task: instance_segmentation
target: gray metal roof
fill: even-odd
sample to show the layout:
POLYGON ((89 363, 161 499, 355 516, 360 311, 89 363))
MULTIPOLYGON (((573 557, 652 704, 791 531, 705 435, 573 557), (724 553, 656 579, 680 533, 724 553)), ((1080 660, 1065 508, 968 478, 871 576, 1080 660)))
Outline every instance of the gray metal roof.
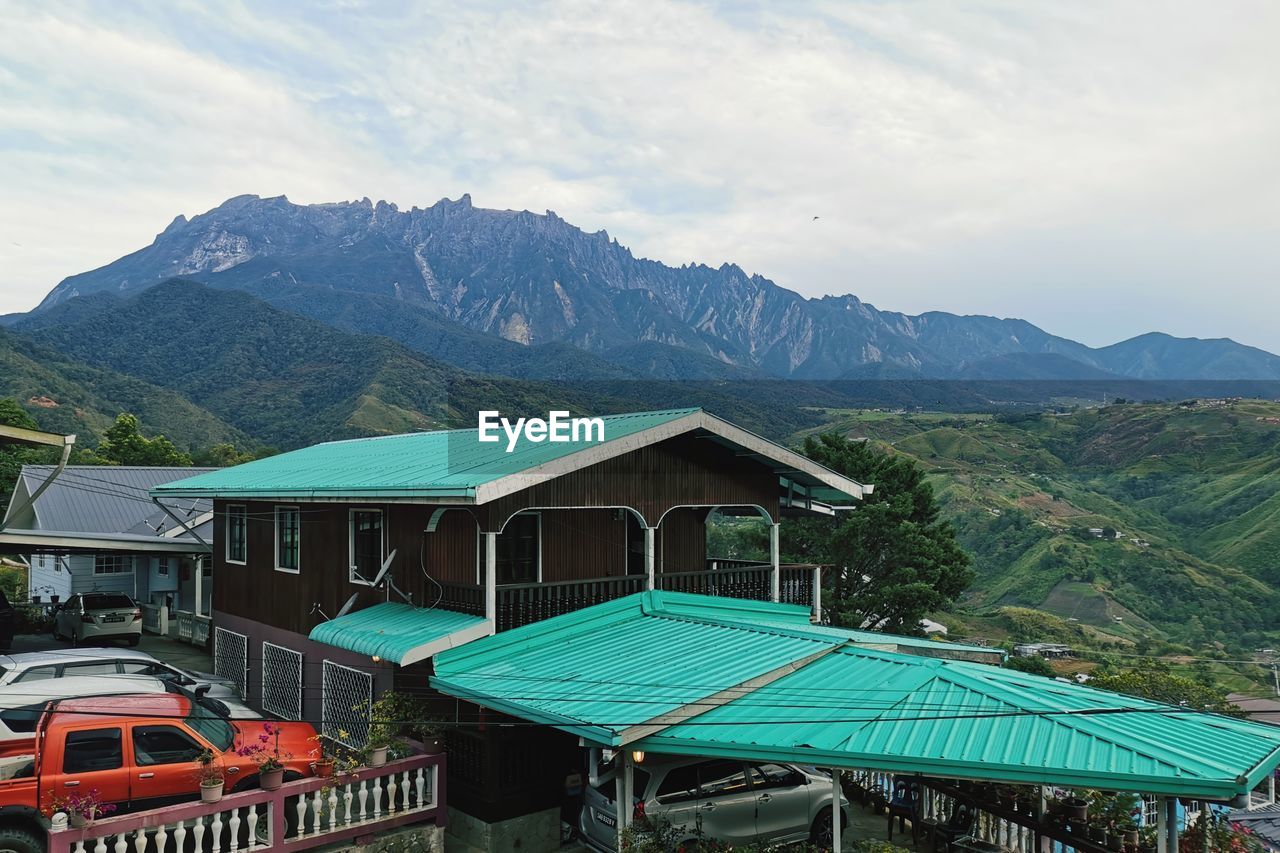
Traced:
POLYGON ((1280 849, 1280 805, 1271 805, 1251 810, 1236 810, 1231 812, 1228 819, 1233 824, 1237 823, 1252 831, 1268 850, 1280 849))
MULTIPOLYGON (((127 533, 161 535, 177 526, 149 497, 149 489, 216 469, 178 467, 67 466, 35 503, 35 520, 31 530, 107 534, 127 533)), ((213 510, 210 500, 166 499, 165 503, 181 518, 189 520, 213 510)), ((50 465, 24 465, 20 477, 30 495, 55 469, 50 465)))

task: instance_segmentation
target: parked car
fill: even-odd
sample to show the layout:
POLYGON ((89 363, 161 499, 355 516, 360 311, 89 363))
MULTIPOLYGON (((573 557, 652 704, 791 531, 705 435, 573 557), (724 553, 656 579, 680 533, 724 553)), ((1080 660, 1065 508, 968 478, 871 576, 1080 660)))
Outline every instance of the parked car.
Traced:
MULTIPOLYGON (((677 843, 701 837, 735 845, 755 843, 780 844, 807 840, 829 846, 832 826, 832 787, 830 777, 814 769, 775 763, 749 763, 731 759, 653 758, 633 770, 635 800, 632 813, 669 824, 676 832, 677 843)), ((583 840, 595 850, 613 853, 617 848, 616 778, 609 778, 586 788, 579 826, 583 840)), ((840 797, 841 824, 848 824, 848 800, 840 797)))
POLYGON ((27 688, 14 685, 0 691, 0 756, 29 750, 29 745, 22 742, 34 738, 37 723, 49 701, 88 696, 109 696, 122 694, 167 693, 172 687, 158 679, 149 677, 112 676, 108 677, 84 676, 73 676, 27 688))
MULTIPOLYGON (((44 853, 47 822, 43 815, 53 800, 86 788, 97 789, 103 801, 115 805, 118 813, 152 809, 197 798, 200 784, 194 769, 197 756, 208 748, 222 769, 231 791, 242 791, 258 786, 255 763, 235 753, 236 744, 257 741, 262 723, 241 723, 210 714, 188 695, 181 693, 74 698, 57 701, 42 712, 33 741, 37 746, 25 771, 0 783, 0 850, 16 853, 44 853)), ((272 725, 279 730, 279 747, 288 780, 309 775, 315 747, 311 739, 317 734, 311 724, 286 722, 272 725)))
POLYGON ((240 699, 237 686, 234 682, 211 673, 183 669, 140 650, 108 648, 79 648, 62 651, 30 652, 12 655, 0 655, 0 687, 15 683, 28 683, 48 679, 90 675, 133 675, 150 676, 194 690, 205 687, 205 695, 229 703, 239 703, 240 699))
POLYGON ((3 590, 0 590, 0 651, 6 651, 11 648, 15 632, 16 616, 16 611, 8 600, 3 590))
POLYGON ((92 592, 74 595, 64 604, 59 605, 55 608, 52 631, 54 639, 68 639, 77 646, 87 641, 118 639, 126 640, 130 646, 136 646, 140 642, 142 633, 142 614, 140 606, 124 593, 92 592))

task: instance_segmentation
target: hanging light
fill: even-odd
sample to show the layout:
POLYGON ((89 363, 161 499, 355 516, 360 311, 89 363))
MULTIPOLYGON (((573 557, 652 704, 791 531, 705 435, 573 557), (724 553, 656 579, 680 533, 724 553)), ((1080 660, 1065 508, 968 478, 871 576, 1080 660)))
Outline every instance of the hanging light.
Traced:
POLYGON ((645 752, 641 750, 636 750, 632 752, 632 758, 635 764, 639 764, 644 762, 645 756, 645 752))

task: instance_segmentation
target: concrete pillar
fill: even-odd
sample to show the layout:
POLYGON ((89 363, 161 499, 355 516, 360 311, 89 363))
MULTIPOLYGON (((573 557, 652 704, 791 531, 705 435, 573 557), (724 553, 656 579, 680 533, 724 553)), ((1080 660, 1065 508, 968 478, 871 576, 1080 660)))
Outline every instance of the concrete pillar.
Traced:
POLYGON ((652 590, 656 588, 656 567, 655 528, 646 526, 644 530, 644 541, 645 567, 647 578, 647 589, 652 590))
POLYGON ((496 543, 497 533, 487 531, 484 535, 485 545, 485 618, 493 623, 496 631, 496 543))
POLYGON ((779 531, 780 525, 774 522, 770 527, 770 551, 771 573, 771 600, 777 603, 780 599, 780 584, 779 531))
POLYGON ((817 624, 821 624, 822 618, 821 591, 821 566, 813 566, 812 595, 812 621, 817 624))
POLYGON ((1171 853, 1168 849, 1168 835, 1166 825, 1167 814, 1166 799, 1162 797, 1158 797, 1156 803, 1156 818, 1157 853, 1171 853))

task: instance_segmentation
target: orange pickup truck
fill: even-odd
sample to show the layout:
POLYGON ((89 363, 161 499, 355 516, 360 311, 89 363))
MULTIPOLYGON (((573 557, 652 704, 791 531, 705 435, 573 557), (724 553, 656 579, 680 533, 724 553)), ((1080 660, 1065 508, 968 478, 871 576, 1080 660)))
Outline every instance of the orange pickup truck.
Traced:
MULTIPOLYGON (((146 810, 196 798, 200 792, 195 760, 205 748, 211 751, 224 773, 228 790, 237 791, 257 787, 257 765, 236 753, 238 748, 259 743, 264 721, 232 720, 218 716, 192 696, 183 694, 147 694, 65 699, 49 703, 30 743, 30 761, 16 766, 10 762, 0 782, 0 850, 16 853, 44 853, 48 812, 55 798, 65 800, 69 794, 98 791, 103 802, 116 805, 116 813, 146 810)), ((315 751, 315 729, 308 723, 271 723, 279 732, 279 749, 287 780, 308 776, 315 751)))

